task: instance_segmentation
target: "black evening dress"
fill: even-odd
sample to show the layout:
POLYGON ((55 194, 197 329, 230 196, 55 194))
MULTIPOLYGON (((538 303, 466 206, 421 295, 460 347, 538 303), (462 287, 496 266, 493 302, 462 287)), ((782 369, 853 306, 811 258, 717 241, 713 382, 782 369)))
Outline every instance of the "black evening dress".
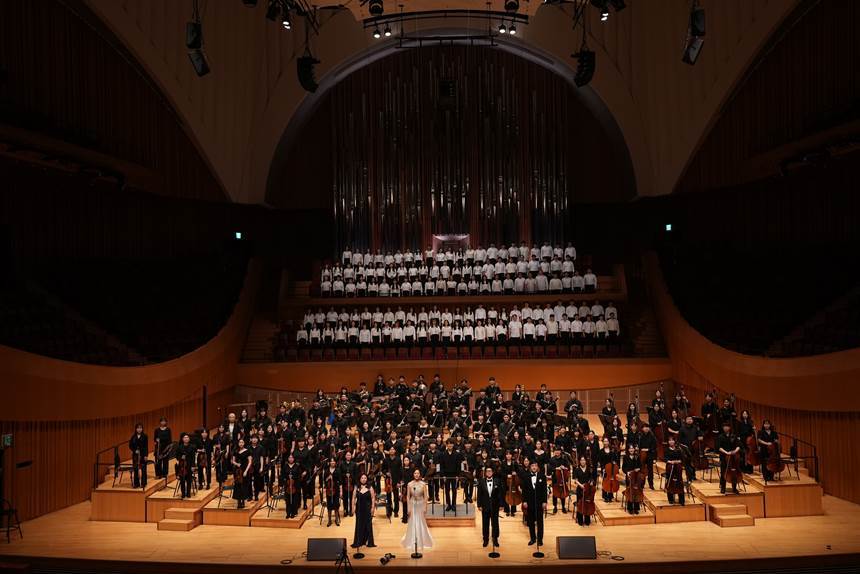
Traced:
POLYGON ((351 547, 356 548, 361 546, 374 547, 374 542, 372 524, 371 492, 369 489, 363 493, 358 491, 355 496, 356 500, 355 527, 354 541, 351 547))

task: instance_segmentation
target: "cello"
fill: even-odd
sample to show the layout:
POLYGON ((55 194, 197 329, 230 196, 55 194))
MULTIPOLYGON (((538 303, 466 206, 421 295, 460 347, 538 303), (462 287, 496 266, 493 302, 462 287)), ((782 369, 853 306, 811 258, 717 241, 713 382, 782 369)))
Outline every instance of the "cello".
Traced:
POLYGON ((614 462, 607 463, 604 468, 604 475, 602 483, 602 490, 605 492, 612 493, 614 499, 615 499, 615 495, 618 491, 620 486, 619 481, 617 476, 619 467, 617 463, 613 461, 614 462))
POLYGON ((582 494, 577 502, 577 512, 583 516, 593 516, 596 512, 594 500, 595 494, 595 488, 592 482, 590 481, 583 485, 582 490, 582 494))
POLYGON ((757 441, 757 435, 755 427, 753 425, 751 434, 746 437, 746 461, 748 465, 755 467, 761 464, 761 459, 759 449, 759 445, 757 441))
POLYGON ((683 463, 678 461, 668 461, 666 464, 666 476, 665 491, 671 495, 680 495, 684 494, 683 467, 683 463))
POLYGON ((690 449, 691 453, 691 463, 694 469, 700 471, 708 470, 711 467, 705 451, 706 447, 703 439, 697 438, 692 444, 690 449))
POLYGON ((570 469, 563 467, 559 467, 554 470, 554 479, 552 486, 552 496, 564 500, 569 496, 570 489, 569 485, 570 481, 570 469))
POLYGON ((506 485, 507 489, 505 493, 505 501, 509 508, 523 504, 522 503, 522 494, 520 484, 520 478, 517 472, 512 472, 506 479, 506 485))
POLYGON ((785 470, 785 464, 781 457, 779 442, 775 441, 768 445, 767 446, 767 467, 768 471, 774 474, 778 474, 785 470))
POLYGON ((624 491, 623 495, 627 502, 638 503, 642 503, 644 498, 644 492, 645 476, 641 470, 633 470, 627 474, 627 486, 624 491))
POLYGON ((727 484, 735 485, 739 482, 741 477, 740 464, 740 451, 739 451, 727 456, 726 461, 726 470, 724 474, 724 479, 727 484))

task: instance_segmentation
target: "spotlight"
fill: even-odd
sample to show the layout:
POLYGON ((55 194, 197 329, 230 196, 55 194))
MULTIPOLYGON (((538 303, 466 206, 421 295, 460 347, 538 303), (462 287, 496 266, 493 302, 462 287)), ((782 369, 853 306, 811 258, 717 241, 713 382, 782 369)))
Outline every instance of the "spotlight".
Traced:
POLYGON ((508 34, 511 35, 516 35, 517 31, 517 29, 514 23, 512 22, 508 31, 508 34))
POLYGON ((283 26, 286 30, 291 30, 291 21, 290 17, 289 12, 285 12, 283 16, 282 24, 283 26))
POLYGON ((500 34, 505 34, 507 31, 507 29, 503 22, 501 23, 498 28, 499 35, 500 34))
POLYGON ((375 39, 379 39, 381 36, 381 34, 379 28, 377 28, 379 27, 375 28, 373 32, 373 36, 375 39))
POLYGON ((574 82, 577 87, 581 87, 586 85, 592 80, 596 65, 596 61, 595 52, 587 49, 583 47, 578 53, 572 55, 578 59, 576 74, 575 72, 574 82))
POLYGON ((602 13, 601 11, 601 16, 600 20, 603 22, 607 21, 609 16, 609 12, 607 11, 603 11, 602 13))
POLYGON ((591 4, 600 11, 601 15, 601 21, 605 21, 608 19, 609 15, 608 0, 591 0, 591 4))
POLYGON ((297 59, 297 73, 300 84, 307 92, 315 92, 318 87, 315 77, 314 66, 321 62, 309 54, 307 54, 297 59))
POLYGON ((272 21, 276 21, 280 13, 280 3, 276 0, 269 0, 266 12, 266 18, 272 21))
POLYGON ((514 12, 518 11, 519 7, 519 0, 505 0, 504 7, 505 11, 510 12, 514 12))
POLYGON ((383 0, 370 0, 369 5, 369 13, 373 16, 378 16, 384 14, 384 9, 383 0))
POLYGON ((387 24, 383 32, 383 33, 385 37, 389 37, 393 34, 392 33, 391 29, 387 24))

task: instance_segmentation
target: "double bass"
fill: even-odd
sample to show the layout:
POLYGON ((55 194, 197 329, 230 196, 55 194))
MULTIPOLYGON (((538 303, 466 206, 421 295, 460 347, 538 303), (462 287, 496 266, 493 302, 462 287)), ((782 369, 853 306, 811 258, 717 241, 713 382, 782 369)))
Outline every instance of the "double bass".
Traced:
POLYGON ((590 481, 583 485, 582 490, 582 494, 577 502, 577 512, 584 516, 591 516, 596 513, 594 500, 595 492, 595 485, 590 481))
POLYGON ((755 427, 752 427, 752 433, 746 437, 746 461, 748 465, 755 467, 761 464, 761 459, 759 449, 759 445, 757 441, 757 435, 755 427))
POLYGON ((554 470, 554 479, 552 486, 552 493, 553 497, 558 498, 565 499, 569 496, 570 472, 569 468, 559 467, 554 470))
POLYGON ((770 473, 778 474, 785 470, 785 464, 781 457, 780 447, 778 442, 774 441, 769 445, 767 445, 767 468, 770 473))
POLYGON ((614 499, 615 495, 618 491, 620 486, 619 481, 617 476, 619 468, 618 464, 615 461, 608 463, 604 466, 604 477, 602 483, 602 490, 605 492, 612 493, 614 499))
POLYGON ((522 493, 520 483, 520 478, 517 472, 512 472, 506 479, 506 485, 507 489, 505 493, 505 500, 509 507, 516 506, 522 504, 522 493))
POLYGON ((740 451, 726 456, 726 469, 724 475, 724 479, 726 483, 733 484, 739 483, 741 479, 740 460, 740 451))
POLYGON ((665 491, 671 495, 679 495, 684 493, 683 468, 683 463, 678 461, 670 461, 666 463, 666 476, 665 491))
POLYGON ((710 463, 707 457, 705 449, 706 449, 705 443, 703 439, 696 439, 692 444, 690 448, 691 460, 691 464, 695 470, 702 471, 710 469, 710 463))

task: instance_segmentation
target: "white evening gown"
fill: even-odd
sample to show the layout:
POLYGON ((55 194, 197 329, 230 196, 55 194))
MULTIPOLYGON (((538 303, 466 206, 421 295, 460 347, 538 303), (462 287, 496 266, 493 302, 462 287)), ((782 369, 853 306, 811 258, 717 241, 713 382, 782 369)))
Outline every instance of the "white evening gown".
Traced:
POLYGON ((417 549, 433 548, 433 540, 426 522, 425 515, 426 504, 425 493, 425 484, 422 482, 416 483, 411 481, 408 486, 408 497, 407 502, 409 515, 406 533, 401 540, 401 546, 407 549, 414 549, 417 541, 417 549))

